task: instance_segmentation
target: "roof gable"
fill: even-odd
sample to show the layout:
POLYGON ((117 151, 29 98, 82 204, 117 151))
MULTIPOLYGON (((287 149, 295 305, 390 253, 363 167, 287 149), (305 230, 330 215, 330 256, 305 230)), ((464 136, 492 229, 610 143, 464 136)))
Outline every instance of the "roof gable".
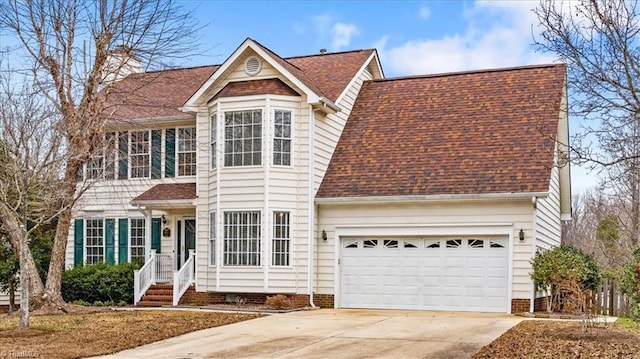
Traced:
POLYGON ((318 198, 341 197, 402 196, 455 194, 545 192, 548 189, 565 76, 564 64, 531 67, 371 81, 365 82, 349 118, 317 195, 318 198))

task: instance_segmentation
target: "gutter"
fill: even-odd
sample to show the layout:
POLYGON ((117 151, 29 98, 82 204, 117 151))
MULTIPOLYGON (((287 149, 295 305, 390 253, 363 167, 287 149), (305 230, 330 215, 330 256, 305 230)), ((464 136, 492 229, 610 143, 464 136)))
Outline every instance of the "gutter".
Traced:
POLYGON ((320 97, 318 101, 324 107, 328 107, 331 111, 332 113, 336 113, 341 111, 341 108, 339 107, 331 101, 327 99, 324 97, 320 97))
POLYGON ((537 197, 548 197, 548 192, 521 192, 516 193, 498 193, 476 194, 450 194, 434 195, 378 196, 350 197, 336 197, 316 198, 315 202, 318 204, 329 204, 333 203, 338 204, 379 203, 408 202, 419 202, 457 200, 476 200, 499 199, 519 200, 530 199, 532 196, 537 197))

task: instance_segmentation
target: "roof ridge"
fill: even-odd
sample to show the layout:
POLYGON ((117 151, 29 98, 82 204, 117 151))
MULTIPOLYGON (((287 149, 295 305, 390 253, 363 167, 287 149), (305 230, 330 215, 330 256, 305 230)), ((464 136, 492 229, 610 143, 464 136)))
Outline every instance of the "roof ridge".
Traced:
POLYGON ((336 55, 359 52, 371 51, 375 51, 377 49, 373 48, 370 48, 366 49, 359 49, 349 50, 334 52, 318 53, 306 55, 300 55, 292 56, 284 58, 282 59, 288 60, 293 59, 304 58, 321 56, 336 55))
POLYGON ((373 82, 381 82, 416 79, 431 78, 454 76, 478 74, 483 73, 506 72, 533 69, 546 68, 566 66, 565 62, 555 64, 546 64, 526 65, 511 67, 494 68, 471 70, 455 72, 447 72, 430 74, 412 75, 392 77, 370 80, 373 82))
POLYGON ((166 69, 156 70, 147 71, 136 73, 134 74, 148 74, 162 72, 176 71, 187 70, 197 69, 200 68, 222 66, 219 64, 211 64, 209 65, 201 65, 195 66, 179 67, 166 69))

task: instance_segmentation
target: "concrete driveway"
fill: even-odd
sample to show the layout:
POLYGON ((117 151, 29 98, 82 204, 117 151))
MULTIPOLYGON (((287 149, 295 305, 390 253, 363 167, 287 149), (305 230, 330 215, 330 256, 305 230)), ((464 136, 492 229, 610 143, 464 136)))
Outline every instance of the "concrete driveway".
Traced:
POLYGON ((418 311, 322 309, 274 315, 221 327, 203 330, 154 343, 101 358, 374 358, 466 358, 524 319, 504 314, 418 311))

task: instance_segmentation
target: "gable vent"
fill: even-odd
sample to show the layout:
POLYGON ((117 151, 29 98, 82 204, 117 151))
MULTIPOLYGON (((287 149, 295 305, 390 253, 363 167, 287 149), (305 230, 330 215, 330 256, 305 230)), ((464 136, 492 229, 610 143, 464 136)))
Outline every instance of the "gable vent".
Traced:
POLYGON ((255 56, 252 56, 246 59, 245 63, 244 70, 247 75, 253 76, 259 73, 261 69, 262 64, 260 60, 255 56))

